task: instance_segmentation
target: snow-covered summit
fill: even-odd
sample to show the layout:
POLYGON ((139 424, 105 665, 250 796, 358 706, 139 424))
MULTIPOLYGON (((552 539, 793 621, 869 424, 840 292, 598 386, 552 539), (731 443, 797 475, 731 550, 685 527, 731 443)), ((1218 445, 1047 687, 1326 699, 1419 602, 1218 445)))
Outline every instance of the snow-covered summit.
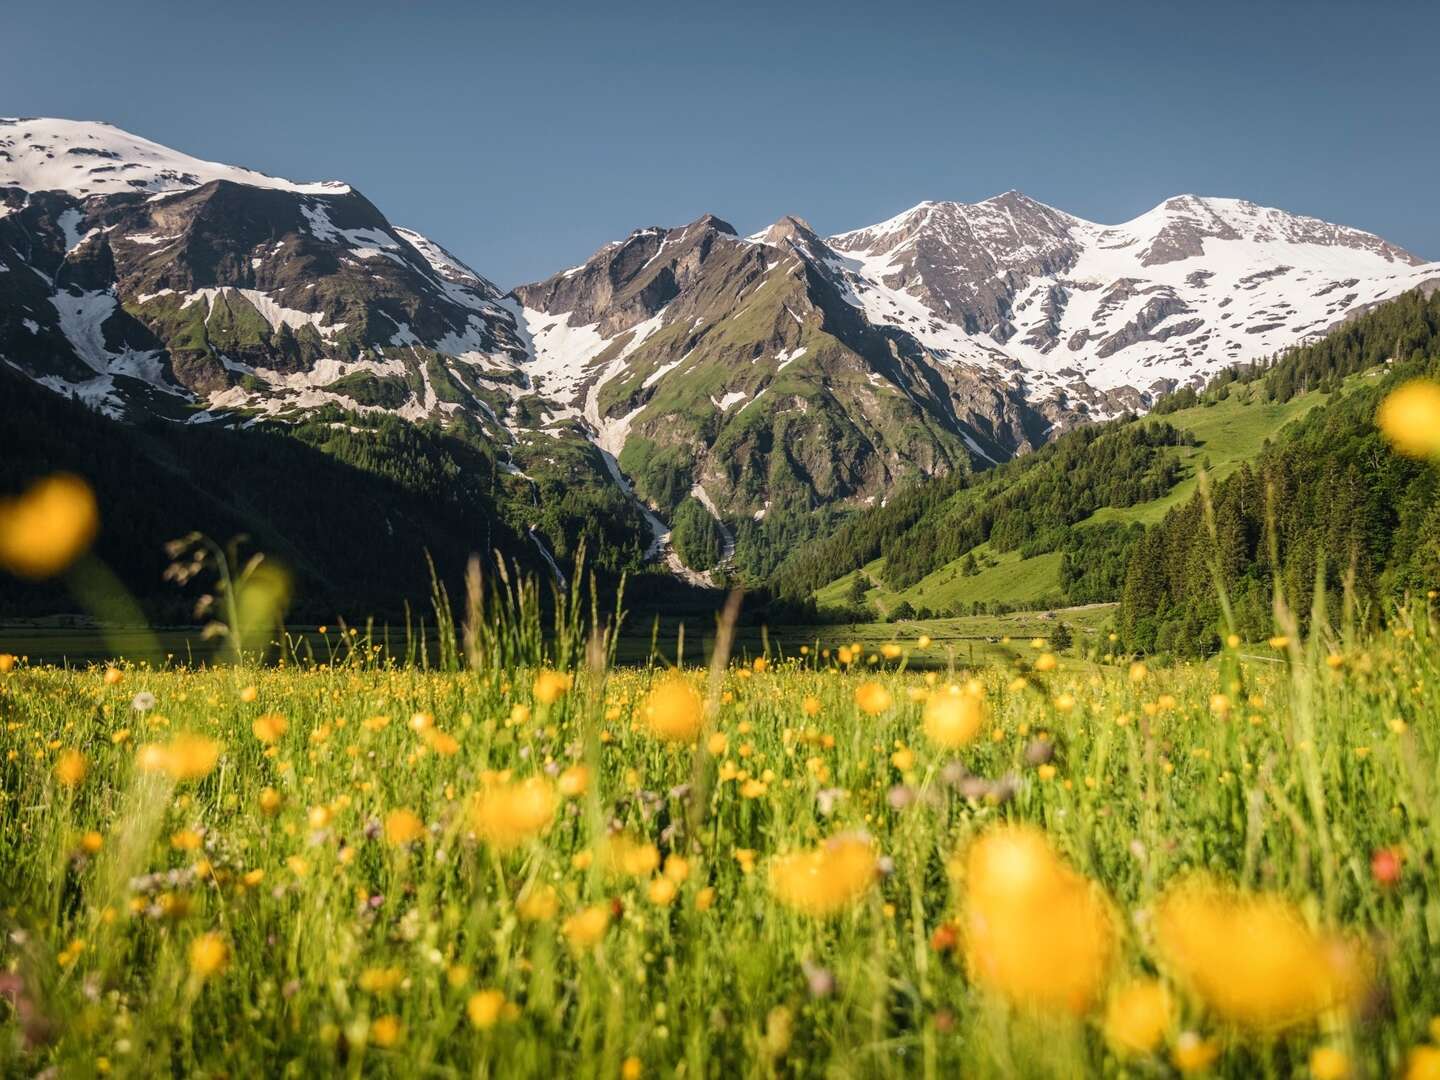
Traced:
POLYGON ((336 181, 297 183, 240 167, 198 159, 101 122, 48 118, 0 118, 0 187, 17 187, 29 191, 64 191, 79 198, 134 192, 161 193, 197 187, 216 180, 310 195, 333 195, 349 193, 349 185, 336 181))
POLYGON ((911 332, 943 361, 969 363, 1022 377, 1032 397, 1079 387, 1103 391, 1126 387, 1150 393, 1179 383, 1200 382, 1227 365, 1254 360, 1318 335, 1353 311, 1440 277, 1440 263, 1430 263, 1370 233, 1234 198, 1179 195, 1119 226, 1091 222, 1012 191, 976 203, 924 202, 881 223, 829 237, 829 266, 848 286, 850 300, 873 322, 911 332))

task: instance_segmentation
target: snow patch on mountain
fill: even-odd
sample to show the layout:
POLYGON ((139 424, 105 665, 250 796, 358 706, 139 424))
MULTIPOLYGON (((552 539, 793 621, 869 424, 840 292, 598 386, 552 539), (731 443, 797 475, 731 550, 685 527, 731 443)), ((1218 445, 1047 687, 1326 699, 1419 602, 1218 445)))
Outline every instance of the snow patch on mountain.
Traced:
POLYGON ((345 194, 351 189, 340 182, 298 183, 242 168, 198 159, 103 123, 49 118, 0 118, 0 186, 14 186, 30 191, 63 191, 80 198, 131 192, 165 193, 192 188, 217 180, 306 194, 345 194))

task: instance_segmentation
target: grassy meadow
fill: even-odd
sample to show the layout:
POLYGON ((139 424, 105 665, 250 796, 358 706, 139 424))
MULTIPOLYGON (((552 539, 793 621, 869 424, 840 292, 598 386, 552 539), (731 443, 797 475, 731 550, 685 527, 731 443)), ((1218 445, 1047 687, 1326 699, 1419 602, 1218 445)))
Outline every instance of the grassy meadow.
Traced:
POLYGON ((546 656, 430 672, 376 659, 363 644, 330 661, 185 669, 0 665, 0 922, 0 1073, 78 1075, 1033 1075, 1213 1073, 1236 1076, 1429 1076, 1440 1049, 1440 783, 1440 643, 1433 611, 1414 610, 1378 640, 1278 639, 1253 661, 1231 650, 1214 663, 1161 669, 1057 659, 1042 639, 1023 643, 1008 664, 914 670, 943 647, 914 637, 852 651, 843 636, 782 658, 676 670, 661 663, 616 668, 575 641, 546 656))
MULTIPOLYGON (((1029 1077, 1214 1075, 1278 1080, 1440 1076, 1440 599, 1434 589, 1371 618, 1348 588, 1337 611, 1323 587, 1303 621, 1276 592, 1268 641, 1225 633, 1218 654, 1189 664, 1118 655, 1107 606, 906 624, 757 631, 737 627, 738 592, 714 625, 687 638, 673 621, 630 630, 583 603, 580 570, 566 595, 472 564, 459 614, 437 581, 431 626, 407 629, 404 649, 360 627, 279 633, 290 581, 262 557, 239 562, 198 533, 170 545, 167 579, 201 584, 208 662, 198 663, 186 635, 43 624, 0 637, 0 1076, 128 1076, 1029 1077), (81 638, 99 632, 106 662, 78 664, 81 638)), ((65 579, 90 612, 137 610, 121 596, 92 593, 96 500, 82 479, 56 474, 0 505, 0 567, 19 577, 65 579)), ((1440 385, 1416 382, 1386 398, 1378 423, 1401 451, 1440 461, 1440 385)))

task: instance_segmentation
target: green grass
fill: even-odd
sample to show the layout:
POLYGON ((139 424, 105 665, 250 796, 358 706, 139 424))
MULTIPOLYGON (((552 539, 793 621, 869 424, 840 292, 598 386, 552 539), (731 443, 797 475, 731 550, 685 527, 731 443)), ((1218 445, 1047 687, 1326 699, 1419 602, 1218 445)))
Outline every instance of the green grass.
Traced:
MULTIPOLYGON (((883 559, 873 560, 861 570, 871 583, 865 601, 883 615, 905 599, 916 609, 948 610, 956 605, 981 601, 1020 604, 1034 603, 1058 594, 1061 553, 1051 552, 1025 559, 1017 552, 992 553, 987 545, 981 545, 972 552, 983 568, 968 577, 960 571, 962 559, 948 563, 904 590, 892 590, 882 581, 883 559)), ((816 600, 821 608, 847 605, 853 572, 817 591, 816 600)))
MULTIPOLYGON (((665 666, 604 670, 581 663, 568 694, 538 701, 533 666, 436 671, 353 662, 260 669, 67 671, 19 665, 0 678, 0 1075, 463 1076, 1166 1076, 1183 1040, 1205 1040, 1221 1077, 1300 1078, 1317 1048, 1338 1048, 1358 1076, 1398 1076, 1440 1007, 1440 789, 1440 624, 1399 616, 1397 633, 1351 641, 1324 631, 1288 654, 1132 673, 1071 660, 1052 670, 1026 642, 1005 663, 955 672, 978 681, 983 700, 978 738, 957 750, 930 742, 921 717, 929 682, 903 658, 842 669, 814 654, 728 667, 712 689, 693 664, 684 677, 711 702, 717 739, 663 744, 650 733, 644 703, 665 666), (1199 870, 1291 906, 1298 961, 1313 981, 1336 954, 1305 927, 1342 935, 1370 958, 1367 983, 1323 1015, 1303 1007, 1279 1033, 1223 1011, 1236 985, 1264 1005, 1294 985, 1293 970, 1202 926, 1203 947, 1187 960, 1155 920, 1169 891, 1199 870), (991 910, 968 852, 1008 822, 1032 825, 1089 886, 1079 893, 1034 892, 1026 873, 1000 879, 1016 898, 991 910), (549 774, 580 763, 589 783, 508 846, 495 841, 499 810, 474 811, 472 797, 512 778, 550 785, 549 774), (1137 976, 1161 978, 1175 1004, 1147 1051, 1123 1057, 1104 1037, 1106 995, 1137 976), (835 910, 817 915, 784 900, 785 854, 862 832, 872 846, 859 874, 822 865, 814 879, 835 910), (966 960, 970 912, 1032 912, 1024 933, 980 965, 966 960), (1065 963, 1032 992, 992 973, 1043 967, 1082 930, 1107 944, 1095 960, 1065 963), (141 749, 182 733, 207 739, 221 754, 178 777, 176 760, 141 749), (604 853, 619 828, 644 857, 608 870, 604 853), (1378 850, 1400 853, 1393 885, 1371 875, 1378 850), (578 939, 569 920, 585 911, 596 921, 595 940, 578 939), (1061 978, 1074 989, 1064 1009, 1042 995, 1061 978)), ((1032 628, 1032 616, 956 623, 956 629, 1032 628)), ((834 650, 852 635, 836 626, 816 642, 834 650)), ((917 627, 887 628, 913 651, 917 627)))
MULTIPOLYGON (((1212 481, 1219 481, 1259 454, 1267 440, 1273 440, 1282 429, 1335 396, 1314 390, 1278 404, 1261 400, 1263 384, 1233 384, 1226 400, 1141 419, 1139 423, 1164 422, 1193 434, 1198 444, 1174 450, 1184 466, 1184 477, 1161 498, 1127 507, 1102 507, 1078 525, 1116 523, 1153 525, 1169 511, 1192 497, 1197 489, 1200 465, 1208 462, 1212 481)), ((959 572, 964 556, 935 570, 915 584, 898 592, 883 585, 883 559, 875 559, 862 570, 873 584, 865 599, 882 614, 904 599, 917 608, 948 609, 955 605, 983 601, 1029 605, 1058 594, 1061 553, 1053 552, 1022 560, 1017 552, 993 553, 985 543, 969 553, 987 567, 969 578, 959 572)), ((822 607, 846 605, 852 572, 816 591, 816 600, 822 607)), ((1347 377, 1339 392, 1343 394, 1373 376, 1373 371, 1347 377)))

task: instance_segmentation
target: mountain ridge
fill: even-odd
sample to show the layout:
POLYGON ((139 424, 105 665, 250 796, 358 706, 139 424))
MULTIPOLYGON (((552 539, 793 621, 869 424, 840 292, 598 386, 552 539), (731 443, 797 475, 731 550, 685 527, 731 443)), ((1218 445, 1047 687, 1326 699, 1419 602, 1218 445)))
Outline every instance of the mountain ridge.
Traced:
POLYGON ((392 223, 354 187, 335 180, 303 184, 185 155, 105 124, 33 118, 0 120, 0 360, 38 382, 119 417, 157 416, 188 423, 292 422, 330 408, 463 425, 495 455, 503 482, 531 495, 560 467, 567 483, 619 489, 648 536, 644 546, 678 573, 713 582, 715 567, 761 572, 782 532, 776 519, 877 504, 901 482, 980 469, 1034 449, 1074 425, 1145 409, 1161 394, 1311 338, 1353 313, 1440 275, 1440 267, 1368 233, 1234 199, 1177 195, 1120 226, 1092 223, 1012 190, 974 204, 930 200, 877 224, 825 237, 795 214, 745 238, 714 213, 677 227, 646 226, 601 247, 580 265, 506 292, 433 239, 392 223), (674 556, 667 521, 709 519, 715 565, 690 568, 674 556))

